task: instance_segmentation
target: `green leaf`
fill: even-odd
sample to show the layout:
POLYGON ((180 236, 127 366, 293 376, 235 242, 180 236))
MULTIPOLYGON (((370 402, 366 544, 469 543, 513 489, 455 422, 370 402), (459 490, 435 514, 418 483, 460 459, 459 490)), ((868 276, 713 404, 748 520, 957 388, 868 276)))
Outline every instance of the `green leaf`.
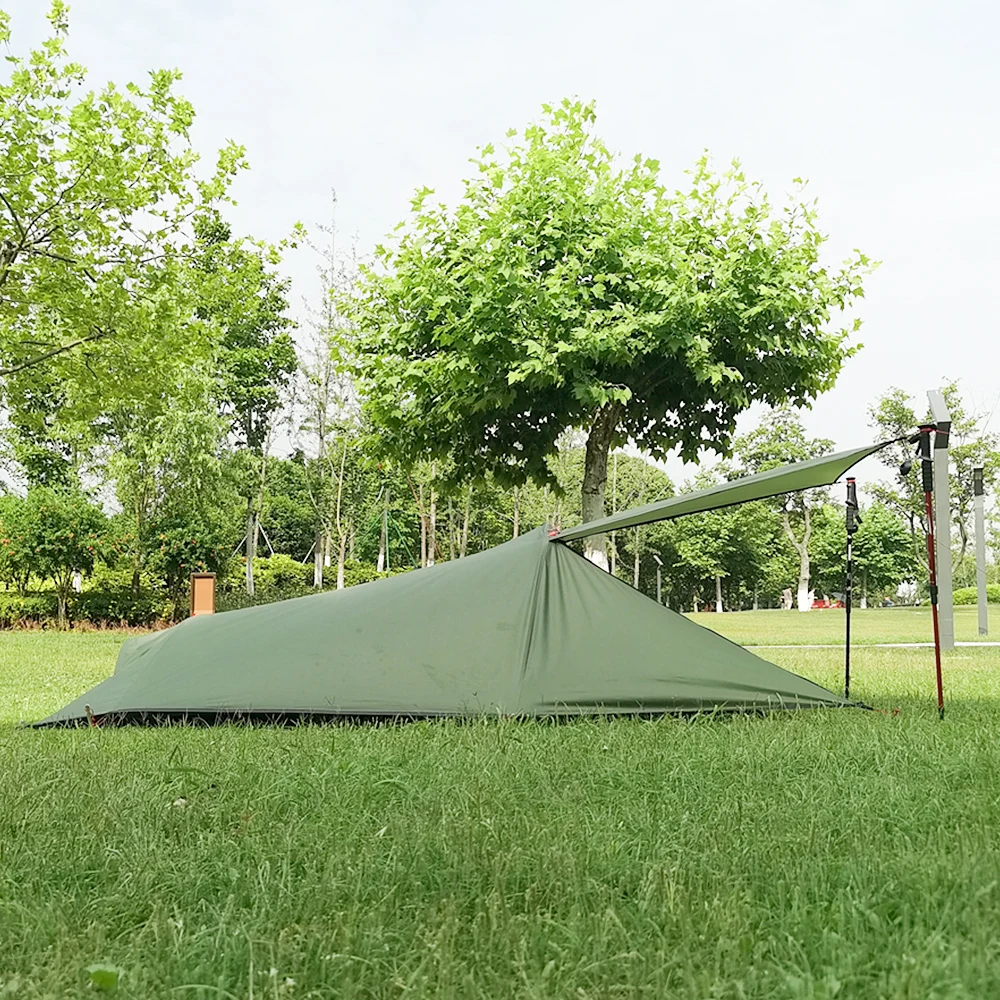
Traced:
POLYGON ((90 965, 85 970, 89 977, 90 986, 103 992, 112 992, 118 989, 120 979, 124 974, 124 970, 111 964, 100 963, 90 965))

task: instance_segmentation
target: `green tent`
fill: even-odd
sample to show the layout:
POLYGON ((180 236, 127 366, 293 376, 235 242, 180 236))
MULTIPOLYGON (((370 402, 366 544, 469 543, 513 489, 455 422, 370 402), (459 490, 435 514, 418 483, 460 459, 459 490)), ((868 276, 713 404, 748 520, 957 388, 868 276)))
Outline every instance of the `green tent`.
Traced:
POLYGON ((88 705, 97 719, 273 717, 398 717, 503 714, 528 716, 796 708, 846 705, 840 696, 780 668, 662 606, 593 565, 542 528, 483 553, 368 584, 229 613, 195 617, 165 631, 126 641, 113 676, 40 724, 85 722, 88 705))
POLYGON ((893 442, 884 442, 770 470, 558 532, 543 528, 475 556, 366 585, 224 614, 195 617, 166 631, 126 641, 112 677, 37 725, 73 724, 89 718, 116 720, 177 718, 414 717, 421 716, 623 714, 843 706, 849 704, 838 695, 782 669, 652 601, 573 552, 563 543, 598 531, 615 530, 832 483, 858 461, 893 442))

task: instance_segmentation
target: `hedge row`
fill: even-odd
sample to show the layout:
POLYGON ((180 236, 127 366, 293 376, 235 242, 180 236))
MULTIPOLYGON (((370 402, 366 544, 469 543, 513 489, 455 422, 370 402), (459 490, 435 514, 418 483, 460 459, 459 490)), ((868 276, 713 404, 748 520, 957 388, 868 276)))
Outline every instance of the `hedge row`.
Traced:
MULTIPOLYGON (((966 587, 957 589, 953 591, 953 603, 956 605, 974 605, 978 603, 978 592, 976 587, 966 587)), ((995 604, 1000 604, 1000 585, 995 584, 991 584, 986 587, 988 603, 995 604)))
MULTIPOLYGON (((159 621, 169 620, 172 612, 171 604, 166 598, 154 593, 133 594, 129 591, 88 591, 73 596, 68 609, 70 621, 87 621, 97 625, 117 626, 124 625, 139 627, 152 625, 159 621)), ((0 628, 6 628, 52 624, 58 621, 58 604, 54 592, 32 593, 22 595, 12 592, 0 592, 0 628)))
MULTIPOLYGON (((162 592, 145 588, 137 595, 125 586, 106 586, 72 595, 68 609, 70 621, 106 626, 148 627, 160 622, 167 622, 187 614, 187 606, 175 610, 172 601, 162 592)), ((251 599, 241 589, 242 579, 238 577, 228 579, 217 593, 217 611, 224 612, 314 594, 311 566, 306 567, 286 557, 273 557, 263 563, 255 578, 257 593, 251 599)), ((55 624, 59 618, 56 594, 50 591, 20 594, 15 591, 0 591, 0 629, 55 624)), ((371 565, 350 561, 345 568, 345 585, 353 586, 382 577, 371 565)), ((336 569, 324 579, 325 590, 336 586, 336 569)))

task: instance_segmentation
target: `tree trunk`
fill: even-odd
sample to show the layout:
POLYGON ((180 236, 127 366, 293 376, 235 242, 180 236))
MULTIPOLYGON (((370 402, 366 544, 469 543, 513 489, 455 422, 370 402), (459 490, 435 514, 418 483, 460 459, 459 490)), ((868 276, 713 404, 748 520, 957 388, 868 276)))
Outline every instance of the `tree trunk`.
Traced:
POLYGON ((715 608, 717 613, 723 613, 722 583, 721 576, 716 575, 715 581, 716 583, 716 597, 715 608))
POLYGON ((68 604, 67 595, 64 587, 58 586, 57 592, 58 626, 60 630, 66 629, 68 624, 68 617, 67 610, 68 604))
POLYGON ((424 510, 423 499, 423 483, 418 485, 418 498, 421 533, 421 569, 427 566, 427 516, 424 510))
MULTIPOLYGON (((427 565, 432 567, 435 563, 436 548, 437 512, 437 495, 432 483, 430 487, 430 497, 428 526, 427 549, 427 565)), ((432 478, 436 472, 432 465, 432 478)))
MULTIPOLYGON (((601 407, 596 413, 587 438, 584 474, 582 488, 582 518, 584 523, 602 518, 605 514, 605 489, 607 481, 609 452, 620 414, 620 404, 613 400, 601 407)), ((606 535, 601 533, 586 537, 584 541, 584 553, 586 558, 605 570, 609 569, 606 535)))
POLYGON ((800 612, 806 612, 811 610, 811 603, 809 599, 810 560, 808 549, 811 533, 811 519, 810 510, 807 505, 804 509, 804 531, 802 540, 797 539, 791 527, 789 516, 787 511, 783 513, 782 520, 784 531, 799 555, 800 561, 800 566, 797 590, 797 607, 800 612))
POLYGON ((337 590, 343 590, 345 587, 345 565, 348 536, 342 532, 339 536, 338 555, 336 585, 337 590))
POLYGON ((809 597, 810 561, 807 553, 801 551, 800 556, 800 567, 796 598, 798 612, 807 612, 811 610, 811 604, 809 597))
POLYGON ((520 507, 519 502, 520 496, 518 488, 513 488, 513 516, 512 537, 515 539, 519 537, 520 507))
MULTIPOLYGON (((612 457, 612 514, 617 513, 617 478, 618 452, 614 451, 612 457)), ((610 534, 610 544, 609 548, 610 558, 610 572, 614 577, 617 572, 617 561, 616 532, 612 531, 610 534)))
POLYGON ((867 590, 867 571, 863 571, 862 576, 861 598, 860 609, 867 609, 867 599, 868 595, 867 590))
POLYGON ((328 530, 324 535, 322 544, 323 552, 323 563, 324 567, 331 567, 332 563, 332 531, 328 530))
POLYGON ((378 552, 377 559, 377 572, 381 573, 385 571, 387 532, 387 521, 386 510, 383 509, 381 520, 378 552))
POLYGON ((633 585, 635 589, 639 589, 640 573, 640 548, 639 544, 640 538, 640 533, 639 526, 635 526, 634 553, 633 578, 633 585))
POLYGON ((759 610, 759 596, 757 587, 755 586, 753 589, 753 604, 752 606, 754 611, 759 610))
POLYGON ((463 513, 459 549, 459 558, 464 558, 467 553, 469 525, 471 509, 472 486, 468 486, 466 500, 463 513))
POLYGON ((698 613, 699 610, 698 597, 697 593, 694 593, 692 597, 692 607, 693 613, 698 613))
POLYGON ((245 557, 246 561, 245 572, 245 588, 247 596, 254 597, 255 591, 253 568, 253 562, 255 551, 256 523, 256 511, 251 507, 248 513, 245 543, 245 557))
POLYGON ((314 548, 314 574, 313 587, 322 589, 324 576, 323 545, 324 534, 322 528, 316 532, 314 548))

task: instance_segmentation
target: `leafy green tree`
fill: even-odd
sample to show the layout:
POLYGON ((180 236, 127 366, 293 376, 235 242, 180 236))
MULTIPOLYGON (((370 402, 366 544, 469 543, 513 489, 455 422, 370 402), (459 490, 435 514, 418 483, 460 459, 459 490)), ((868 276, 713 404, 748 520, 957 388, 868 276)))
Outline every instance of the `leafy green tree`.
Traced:
MULTIPOLYGON (((25 56, 10 55, 7 81, 0 82, 0 380, 48 362, 64 381, 77 379, 93 393, 124 393, 147 373, 143 363, 162 353, 187 351, 192 340, 176 290, 184 285, 193 242, 189 221, 224 199, 234 174, 245 165, 243 149, 231 143, 220 152, 214 173, 202 180, 194 173, 198 157, 188 139, 195 112, 190 104, 173 92, 177 71, 155 71, 145 87, 130 83, 124 89, 110 83, 99 91, 84 91, 85 69, 67 58, 68 8, 62 0, 52 0, 48 14, 52 33, 43 45, 25 56)), ((0 10, 0 44, 10 41, 10 17, 0 10)))
MULTIPOLYGON (((869 595, 893 594, 901 582, 912 577, 917 567, 907 527, 897 513, 877 501, 861 510, 861 522, 853 542, 854 586, 861 608, 867 607, 869 595)), ((813 545, 814 580, 825 593, 842 593, 845 585, 846 563, 846 522, 843 508, 827 503, 816 512, 813 545)))
MULTIPOLYGON (((926 579, 926 554, 924 540, 928 527, 926 520, 919 462, 913 460, 911 470, 905 476, 900 470, 904 463, 914 459, 914 446, 901 440, 879 452, 877 456, 880 462, 893 471, 891 482, 869 484, 868 489, 877 501, 898 515, 909 528, 911 550, 926 579)), ((898 388, 890 388, 869 409, 869 422, 880 439, 893 440, 910 436, 920 422, 909 394, 898 388)))
POLYGON ((301 562, 308 558, 316 533, 316 514, 310 498, 304 454, 299 450, 287 459, 271 459, 260 519, 261 528, 270 547, 274 552, 287 555, 301 562))
POLYGON ((152 553, 160 547, 158 524, 165 519, 190 519, 218 524, 219 530, 232 536, 239 516, 235 493, 218 459, 225 429, 213 406, 211 372, 180 363, 170 367, 160 366, 158 379, 141 398, 135 398, 130 406, 112 410, 101 423, 104 438, 97 450, 122 510, 119 516, 120 540, 132 565, 132 592, 139 593, 141 575, 152 553))
MULTIPOLYGON (((941 388, 953 419, 949 442, 951 515, 959 546, 955 570, 957 577, 965 576, 967 584, 974 581, 974 561, 968 557, 974 513, 973 468, 982 464, 987 495, 995 495, 1000 479, 1000 438, 983 427, 983 416, 970 411, 957 382, 945 382, 941 388)), ((896 473, 890 483, 872 485, 871 491, 876 498, 904 519, 909 529, 915 563, 926 571, 926 554, 923 541, 927 528, 919 462, 915 462, 907 475, 901 476, 898 471, 902 461, 913 458, 913 445, 900 443, 879 452, 879 459, 896 473)), ((882 395, 869 410, 870 423, 879 435, 888 439, 910 435, 918 424, 931 418, 927 411, 921 419, 914 397, 895 386, 882 395)))
POLYGON ((151 551, 149 560, 151 569, 162 577, 173 602, 175 615, 183 613, 191 572, 212 572, 223 574, 232 551, 232 537, 230 532, 216 521, 201 518, 196 510, 164 515, 155 525, 155 546, 151 551))
POLYGON ((24 498, 16 494, 7 494, 0 497, 0 578, 8 585, 13 584, 22 596, 27 593, 32 575, 36 570, 36 564, 33 557, 33 546, 24 498))
POLYGON ((787 580, 794 577, 794 569, 790 561, 791 550, 783 529, 780 517, 767 501, 755 501, 729 509, 727 527, 729 539, 729 551, 727 579, 730 583, 729 605, 739 608, 746 599, 755 610, 758 606, 762 595, 767 599, 775 599, 787 580))
MULTIPOLYGON (((737 454, 747 473, 753 474, 782 465, 817 457, 831 451, 833 442, 827 439, 811 439, 807 437, 800 417, 790 408, 782 407, 767 415, 756 429, 740 439, 736 446, 737 454)), ((812 514, 814 507, 824 499, 824 491, 804 491, 770 501, 774 509, 780 512, 781 522, 785 535, 798 555, 797 607, 800 612, 811 610, 810 589, 810 547, 812 535, 812 514)))
POLYGON ((67 623, 67 609, 75 572, 90 572, 99 554, 107 521, 102 511, 80 491, 38 486, 30 489, 25 498, 14 501, 8 498, 3 513, 5 520, 5 533, 1 541, 16 572, 25 584, 30 574, 52 581, 57 596, 59 622, 62 627, 67 623), (12 506, 20 506, 12 523, 7 522, 12 506))
POLYGON ((246 508, 246 593, 254 595, 253 560, 258 542, 260 513, 266 489, 269 446, 275 418, 286 400, 285 394, 298 364, 286 296, 289 285, 271 269, 279 260, 277 249, 232 239, 231 229, 217 211, 203 213, 195 223, 199 252, 197 267, 199 278, 197 315, 220 329, 215 356, 217 399, 244 460, 240 464, 246 508))
MULTIPOLYGON (((850 352, 849 331, 830 328, 830 318, 863 292, 864 255, 833 272, 820 263, 821 236, 813 204, 799 203, 775 212, 759 184, 747 181, 738 166, 717 177, 702 158, 679 193, 662 183, 657 161, 638 156, 621 167, 594 132, 594 107, 566 100, 518 136, 512 131, 503 155, 486 145, 456 209, 430 204, 427 187, 413 198, 413 213, 396 242, 378 249, 378 267, 365 268, 351 306, 355 327, 349 344, 367 413, 386 451, 405 462, 450 457, 459 483, 490 472, 503 485, 553 481, 546 459, 567 427, 586 432, 586 457, 581 496, 585 522, 603 515, 610 449, 629 440, 656 459, 675 448, 692 460, 705 448, 727 453, 738 415, 754 402, 803 404, 831 386, 850 352)), ((604 543, 598 538, 587 543, 590 557, 604 563, 604 543)))
MULTIPOLYGON (((673 496, 674 484, 664 472, 643 458, 615 451, 610 458, 609 499, 612 513, 636 507, 673 496)), ((611 534, 609 549, 612 573, 616 572, 620 555, 625 557, 623 571, 628 565, 633 586, 639 588, 642 558, 662 549, 663 533, 659 525, 635 527, 624 532, 611 534)), ((571 489, 567 483, 567 492, 571 489)))

